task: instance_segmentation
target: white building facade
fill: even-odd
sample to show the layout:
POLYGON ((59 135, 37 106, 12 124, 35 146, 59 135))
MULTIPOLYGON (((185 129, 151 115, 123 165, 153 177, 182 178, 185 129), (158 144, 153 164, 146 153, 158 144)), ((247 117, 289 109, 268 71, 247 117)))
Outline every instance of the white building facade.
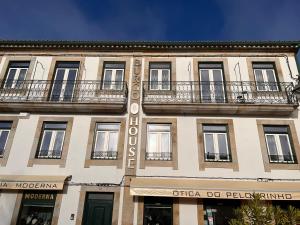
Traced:
POLYGON ((187 225, 225 225, 231 217, 234 209, 251 197, 252 192, 260 193, 263 199, 270 203, 284 207, 291 205, 300 208, 300 125, 298 101, 292 92, 298 72, 296 58, 300 43, 294 42, 96 42, 0 41, 0 225, 42 224, 63 225, 187 225))

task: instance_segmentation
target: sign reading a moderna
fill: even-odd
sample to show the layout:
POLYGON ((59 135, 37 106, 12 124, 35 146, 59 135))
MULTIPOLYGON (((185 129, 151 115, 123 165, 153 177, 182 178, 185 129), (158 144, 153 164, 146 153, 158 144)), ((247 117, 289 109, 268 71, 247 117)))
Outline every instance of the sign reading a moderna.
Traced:
POLYGON ((5 182, 0 182, 0 189, 18 189, 37 190, 62 190, 64 184, 62 183, 56 182, 58 183, 52 182, 25 182, 19 181, 21 182, 15 181, 10 182, 8 181, 3 181, 5 182))

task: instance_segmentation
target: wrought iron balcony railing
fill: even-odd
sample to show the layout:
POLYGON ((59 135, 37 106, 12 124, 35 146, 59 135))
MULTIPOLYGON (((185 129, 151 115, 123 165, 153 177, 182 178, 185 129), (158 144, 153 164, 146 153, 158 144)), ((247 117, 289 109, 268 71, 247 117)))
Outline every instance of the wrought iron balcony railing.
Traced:
POLYGON ((209 103, 226 104, 288 104, 297 105, 297 98, 292 93, 293 84, 288 82, 266 82, 244 81, 222 82, 224 81, 214 82, 197 82, 191 81, 163 82, 151 82, 148 81, 143 83, 143 104, 204 104, 209 103))
POLYGON ((66 80, 26 80, 22 81, 14 80, 1 82, 0 93, 0 102, 38 102, 71 103, 120 103, 125 104, 127 101, 127 86, 126 82, 112 82, 93 80, 78 80, 74 81, 66 80))
POLYGON ((61 157, 61 153, 63 153, 59 150, 40 150, 37 155, 37 158, 46 159, 60 159, 61 157))
POLYGON ((271 163, 278 163, 289 164, 293 164, 297 162, 296 160, 296 156, 295 155, 291 155, 290 154, 286 155, 269 155, 269 159, 271 163))
POLYGON ((145 154, 146 160, 159 160, 168 161, 172 160, 172 153, 170 152, 146 152, 146 156, 145 154))
POLYGON ((117 151, 93 151, 92 154, 92 159, 100 159, 113 160, 117 159, 117 151))
POLYGON ((224 162, 231 162, 232 160, 231 156, 230 154, 222 153, 211 153, 207 152, 206 154, 205 152, 205 161, 210 161, 219 162, 217 161, 224 162))

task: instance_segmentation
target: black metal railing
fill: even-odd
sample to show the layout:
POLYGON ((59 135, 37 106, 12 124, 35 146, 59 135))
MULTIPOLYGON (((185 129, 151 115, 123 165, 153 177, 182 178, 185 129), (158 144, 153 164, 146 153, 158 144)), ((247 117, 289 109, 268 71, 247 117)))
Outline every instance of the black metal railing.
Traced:
POLYGON ((47 159, 60 159, 61 157, 61 152, 62 154, 61 150, 40 150, 37 155, 36 157, 38 158, 47 159))
POLYGON ((150 104, 188 104, 211 103, 217 103, 224 104, 228 103, 235 104, 292 104, 297 105, 297 98, 292 92, 293 84, 289 82, 265 82, 245 81, 221 82, 223 81, 215 82, 205 82, 183 81, 169 82, 169 85, 165 85, 165 82, 155 82, 154 86, 151 81, 143 82, 143 103, 150 104))
POLYGON ((111 159, 113 160, 117 159, 117 151, 93 151, 92 154, 92 159, 111 159))
POLYGON ((9 82, 5 81, 1 81, 0 94, 0 102, 60 102, 65 103, 69 102, 80 103, 113 103, 111 102, 120 103, 127 103, 127 95, 128 91, 126 82, 112 82, 93 80, 78 80, 74 81, 58 80, 30 80, 20 81, 14 80, 9 82))
POLYGON ((231 155, 226 153, 211 153, 207 152, 206 154, 205 152, 205 161, 218 161, 231 162, 232 160, 231 155))
POLYGON ((272 163, 278 163, 289 164, 293 164, 297 162, 296 160, 296 156, 294 155, 289 154, 287 155, 269 155, 269 161, 272 163))
POLYGON ((3 158, 4 150, 0 150, 0 158, 3 158))
POLYGON ((145 156, 146 160, 161 160, 168 161, 172 160, 172 153, 170 152, 146 152, 146 155, 145 156))

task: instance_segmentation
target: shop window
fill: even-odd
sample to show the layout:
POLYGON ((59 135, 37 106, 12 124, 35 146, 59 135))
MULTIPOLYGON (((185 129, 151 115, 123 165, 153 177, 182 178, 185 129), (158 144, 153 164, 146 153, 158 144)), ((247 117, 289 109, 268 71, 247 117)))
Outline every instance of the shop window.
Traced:
POLYGON ((201 93, 201 98, 202 102, 208 103, 215 102, 220 103, 224 103, 226 99, 225 98, 225 94, 223 70, 223 65, 224 64, 215 62, 213 63, 199 63, 200 87, 201 93))
POLYGON ((4 88, 18 88, 26 78, 27 73, 29 68, 30 62, 13 61, 9 63, 8 67, 5 81, 4 86, 4 88))
POLYGON ((8 121, 0 121, 0 158, 2 158, 4 154, 5 149, 7 142, 10 131, 11 130, 12 122, 8 121))
POLYGON ((118 123, 97 123, 96 126, 94 142, 94 146, 92 154, 92 159, 117 159, 118 140, 119 138, 120 124, 118 123))
POLYGON ((143 225, 172 225, 173 223, 173 199, 171 198, 157 198, 145 197, 144 200, 144 214, 143 225))
POLYGON ((150 90, 170 90, 170 86, 171 76, 170 78, 171 70, 171 63, 168 62, 166 63, 161 62, 157 63, 151 62, 149 67, 150 69, 150 90))
POLYGON ((296 163, 296 157, 293 151, 290 139, 289 130, 288 126, 264 126, 265 138, 267 146, 268 151, 269 161, 271 163, 296 163))
POLYGON ((228 143, 228 134, 227 136, 228 131, 226 130, 228 130, 226 125, 203 125, 204 144, 205 150, 205 161, 227 161, 225 162, 231 161, 231 156, 228 143))
POLYGON ((146 160, 170 160, 172 159, 171 144, 171 125, 169 124, 147 124, 147 145, 146 156, 146 160))
POLYGON ((235 218, 234 211, 236 208, 240 207, 240 201, 238 200, 221 200, 209 199, 205 199, 203 203, 204 205, 204 225, 228 225, 228 223, 231 219, 235 218))
POLYGON ((25 192, 23 195, 22 203, 21 204, 19 216, 17 225, 51 225, 55 203, 56 197, 56 193, 50 192, 25 192))
POLYGON ((121 90, 123 89, 123 85, 125 67, 125 63, 105 63, 104 65, 103 82, 102 89, 111 90, 121 90))
POLYGON ((66 126, 67 128, 67 123, 63 122, 64 123, 48 122, 44 122, 43 125, 42 134, 40 138, 40 142, 38 151, 36 157, 39 158, 56 159, 60 159, 61 157, 62 150, 65 136, 66 126))
POLYGON ((274 63, 253 63, 253 68, 256 84, 257 90, 260 91, 277 91, 279 90, 275 71, 275 67, 274 63))

